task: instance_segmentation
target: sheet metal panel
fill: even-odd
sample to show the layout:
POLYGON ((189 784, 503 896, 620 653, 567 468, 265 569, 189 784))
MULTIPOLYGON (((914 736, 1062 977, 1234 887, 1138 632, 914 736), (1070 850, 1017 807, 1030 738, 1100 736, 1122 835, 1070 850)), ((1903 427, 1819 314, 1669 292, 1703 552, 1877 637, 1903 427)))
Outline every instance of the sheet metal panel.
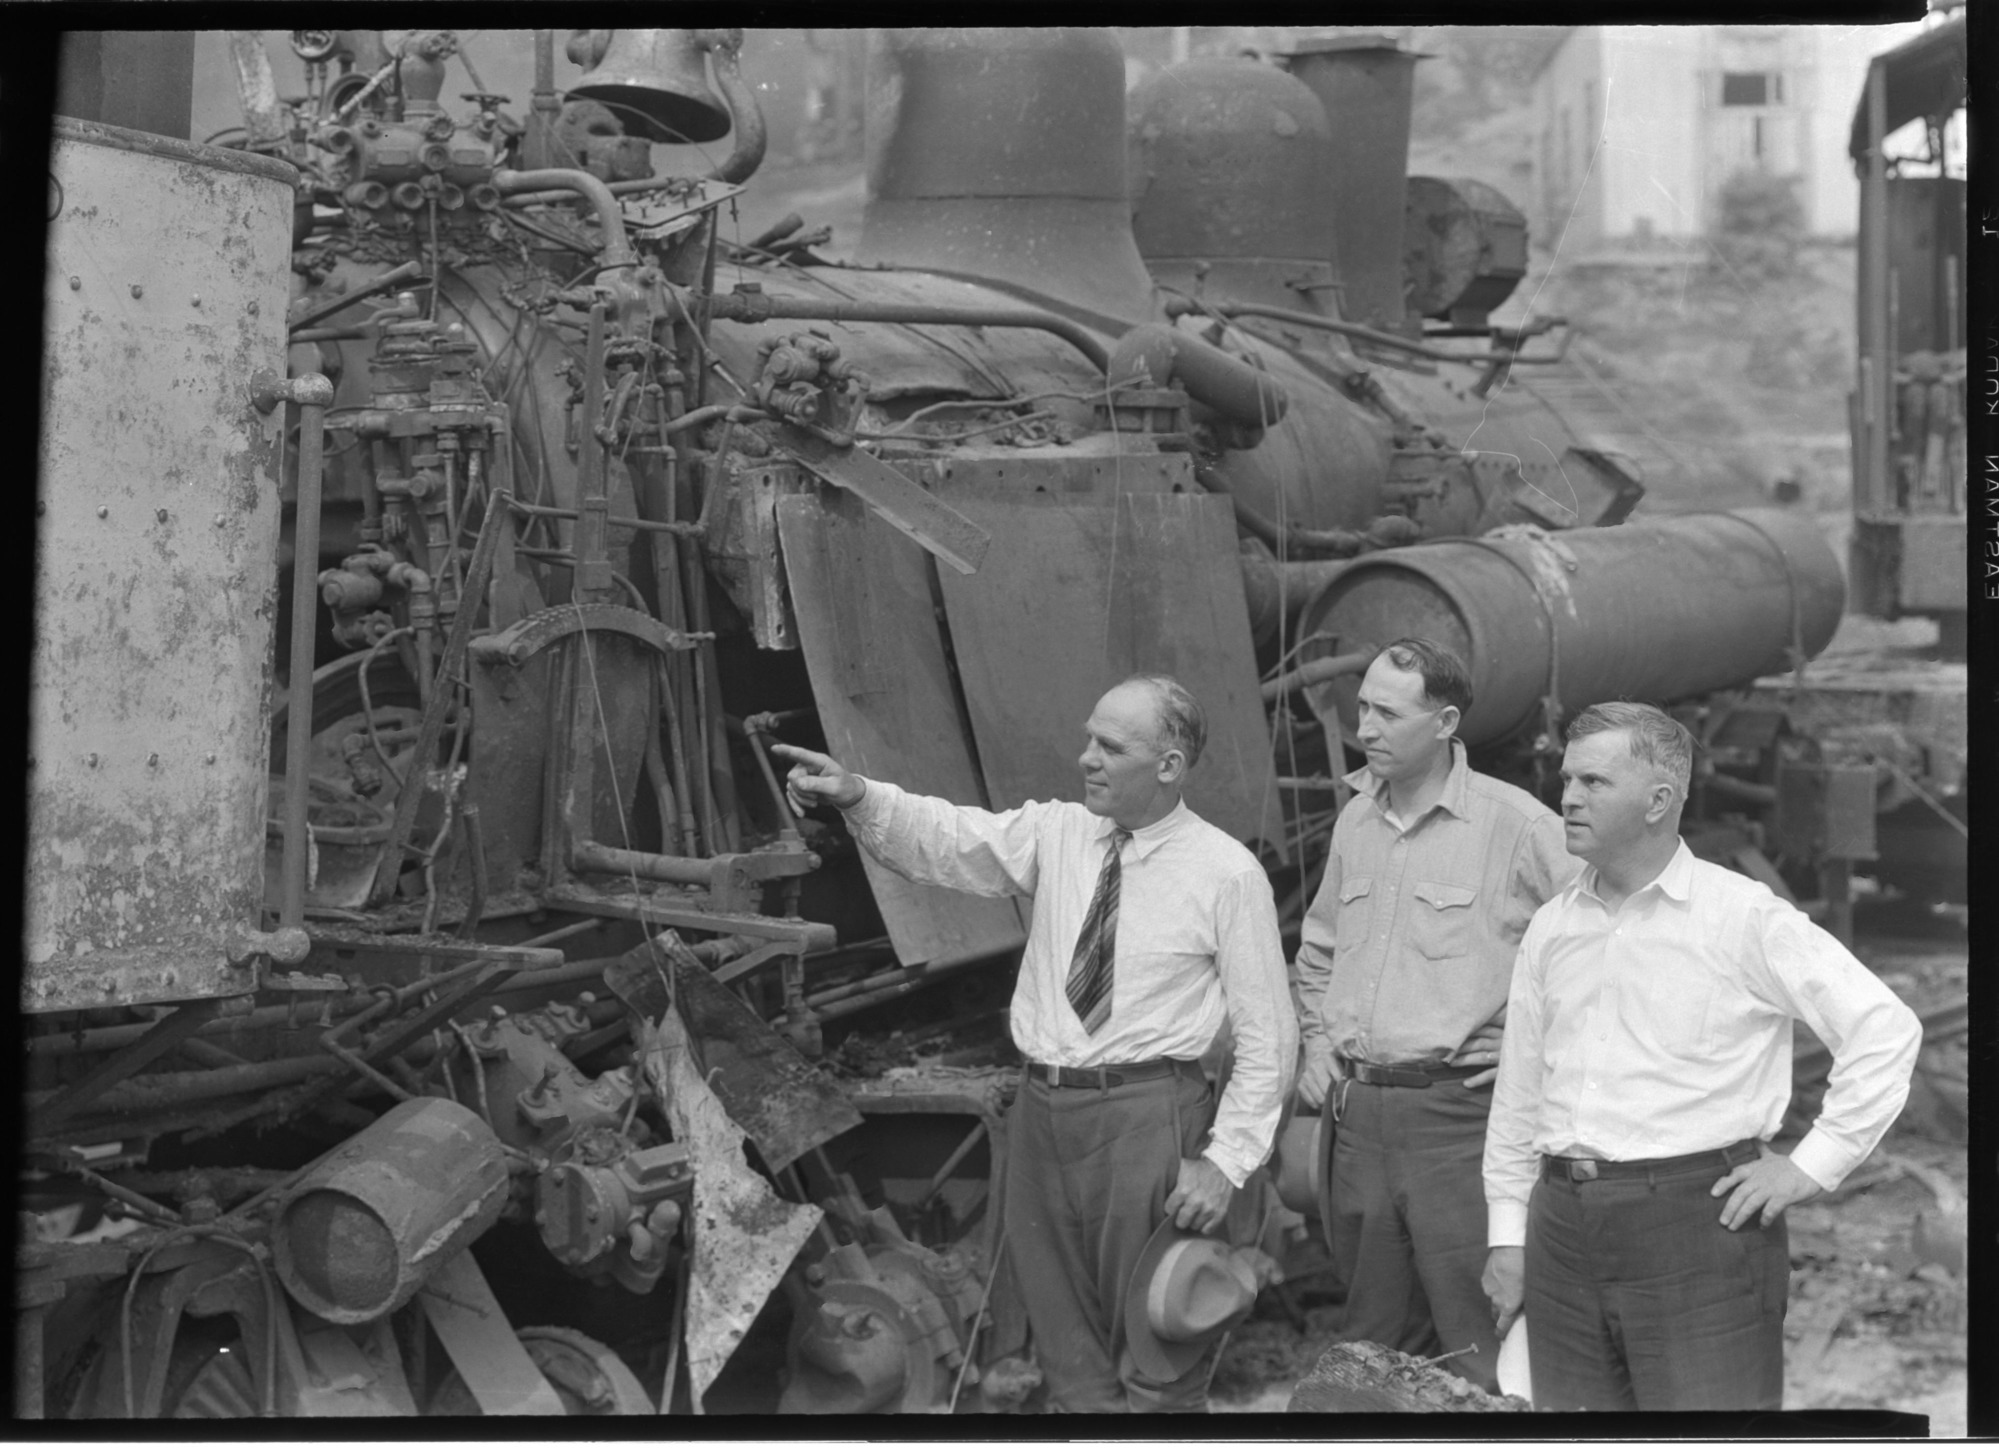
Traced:
MULTIPOLYGON (((781 498, 776 505, 780 536, 802 646, 830 753, 850 769, 961 804, 985 804, 949 676, 931 591, 931 566, 925 553, 849 494, 830 492, 781 498)), ((910 964, 968 959, 1014 948, 1026 940, 1020 912, 1013 900, 984 898, 909 882, 863 855, 864 866, 899 962, 910 964)))
POLYGON ((1208 494, 1124 494, 1114 502, 1031 493, 1002 500, 954 490, 945 497, 993 537, 978 575, 941 577, 947 617, 990 798, 1001 809, 1028 799, 1080 799, 1083 723, 1105 690, 1133 672, 1171 673, 1193 692, 1209 718, 1208 748, 1188 780, 1189 807, 1241 840, 1282 841, 1268 737, 1244 596, 1230 501, 1208 494))
POLYGON ((275 427, 250 407, 248 380, 261 367, 281 373, 293 194, 284 165, 111 128, 59 120, 50 159, 61 206, 50 228, 47 260, 36 631, 31 669, 30 807, 22 1004, 29 1011, 206 997, 251 990, 252 973, 226 964, 222 938, 232 926, 257 926, 261 900, 279 501, 270 473, 275 427))

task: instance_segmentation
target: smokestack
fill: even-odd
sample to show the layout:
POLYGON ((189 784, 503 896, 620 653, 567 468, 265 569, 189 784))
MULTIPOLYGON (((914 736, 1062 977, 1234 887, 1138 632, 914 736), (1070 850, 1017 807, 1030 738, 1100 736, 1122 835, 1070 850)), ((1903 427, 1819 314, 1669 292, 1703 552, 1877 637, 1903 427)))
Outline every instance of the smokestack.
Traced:
POLYGON ((1411 332, 1419 325, 1404 316, 1404 215, 1414 67, 1426 55, 1402 50, 1391 36, 1351 35, 1303 42, 1288 55, 1290 71, 1316 93, 1330 121, 1333 164, 1324 181, 1334 198, 1337 263, 1342 274, 1344 315, 1350 320, 1384 330, 1411 332))
POLYGON ((1129 322, 1152 314, 1151 283, 1132 237, 1125 175, 1124 60, 1116 37, 1102 29, 928 28, 876 31, 870 45, 867 127, 868 198, 856 260, 985 278, 1087 311, 1129 322))

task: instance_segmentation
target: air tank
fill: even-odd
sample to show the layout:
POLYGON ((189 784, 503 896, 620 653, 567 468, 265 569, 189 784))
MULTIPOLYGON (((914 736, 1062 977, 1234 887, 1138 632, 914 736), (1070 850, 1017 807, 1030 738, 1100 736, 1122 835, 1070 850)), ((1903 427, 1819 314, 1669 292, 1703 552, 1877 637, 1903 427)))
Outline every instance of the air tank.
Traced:
MULTIPOLYGON (((1811 517, 1769 509, 1678 516, 1611 527, 1438 542, 1380 553, 1358 561, 1329 583, 1304 609, 1298 634, 1323 636, 1313 651, 1324 657, 1380 646, 1402 636, 1428 637, 1456 651, 1469 665, 1475 699, 1458 732, 1469 745, 1490 743, 1539 728, 1546 696, 1554 694, 1564 716, 1606 699, 1660 702, 1701 694, 1789 668, 1825 648, 1844 608, 1844 586, 1837 560, 1811 517)), ((1352 730, 1358 679, 1346 677, 1307 691, 1315 712, 1352 730)))
POLYGON ((871 42, 866 129, 868 197, 855 257, 860 261, 974 276, 1017 287, 1089 312, 1130 322, 1151 315, 1151 284, 1130 232, 1124 151, 1124 65, 1121 47, 1108 29, 992 27, 883 30, 871 42))

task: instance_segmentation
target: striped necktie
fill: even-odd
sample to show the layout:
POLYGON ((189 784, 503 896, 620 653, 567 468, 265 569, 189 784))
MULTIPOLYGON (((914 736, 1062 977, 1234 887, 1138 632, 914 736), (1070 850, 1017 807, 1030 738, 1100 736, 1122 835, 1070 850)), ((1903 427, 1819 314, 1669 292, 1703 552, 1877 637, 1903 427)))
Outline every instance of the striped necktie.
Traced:
POLYGON ((1115 938, 1121 887, 1120 849, 1132 837, 1130 832, 1120 829, 1112 833, 1106 858, 1077 941, 1065 992, 1087 1033, 1094 1035, 1105 1023, 1110 1015, 1115 938))

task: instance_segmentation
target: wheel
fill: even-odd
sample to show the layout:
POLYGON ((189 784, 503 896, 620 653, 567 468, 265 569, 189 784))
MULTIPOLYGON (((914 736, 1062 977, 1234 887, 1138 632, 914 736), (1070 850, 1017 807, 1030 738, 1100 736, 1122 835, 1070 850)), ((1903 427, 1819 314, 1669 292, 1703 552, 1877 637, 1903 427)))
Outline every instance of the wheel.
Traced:
MULTIPOLYGON (((544 1326, 523 1328, 516 1333, 534 1363, 555 1390, 569 1416, 651 1415, 656 1412, 652 1400, 628 1366, 609 1348, 578 1331, 562 1327, 544 1326)), ((459 1373, 454 1368, 433 1393, 427 1412, 433 1416, 480 1416, 483 1412, 459 1373)))

